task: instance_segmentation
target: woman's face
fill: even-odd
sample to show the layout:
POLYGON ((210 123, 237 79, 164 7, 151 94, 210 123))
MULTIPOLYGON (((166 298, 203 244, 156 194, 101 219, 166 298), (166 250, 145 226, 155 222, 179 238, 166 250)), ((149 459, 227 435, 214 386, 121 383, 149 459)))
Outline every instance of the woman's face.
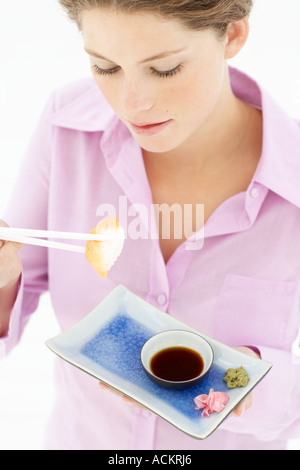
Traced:
POLYGON ((220 104, 222 95, 226 62, 224 58, 225 44, 211 31, 191 31, 175 20, 164 20, 152 14, 137 14, 117 13, 102 9, 94 9, 82 13, 82 29, 85 49, 89 54, 94 77, 99 88, 115 112, 128 128, 141 147, 150 152, 166 152, 178 147, 200 130, 202 126, 220 104))

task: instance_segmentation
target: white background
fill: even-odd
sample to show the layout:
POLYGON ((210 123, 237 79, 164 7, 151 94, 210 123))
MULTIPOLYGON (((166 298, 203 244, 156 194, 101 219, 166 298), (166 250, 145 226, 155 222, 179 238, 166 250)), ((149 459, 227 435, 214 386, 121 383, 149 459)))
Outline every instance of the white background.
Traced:
MULTIPOLYGON (((0 219, 3 215, 22 156, 44 105, 52 90, 70 81, 90 75, 88 60, 83 50, 81 37, 76 28, 66 17, 55 0, 0 0, 1 23, 0 40, 0 219)), ((5 360, 0 362, 0 450, 42 450, 44 426, 54 401, 54 390, 52 381, 53 361, 52 353, 45 347, 44 341, 58 332, 58 326, 47 294, 42 298, 39 308, 28 324, 21 342, 5 360)), ((293 117, 300 119, 300 33, 299 28, 300 0, 256 0, 254 11, 251 18, 251 33, 247 44, 238 57, 230 63, 249 73, 263 85, 293 117)), ((300 449, 300 440, 290 442, 289 449, 300 449)))

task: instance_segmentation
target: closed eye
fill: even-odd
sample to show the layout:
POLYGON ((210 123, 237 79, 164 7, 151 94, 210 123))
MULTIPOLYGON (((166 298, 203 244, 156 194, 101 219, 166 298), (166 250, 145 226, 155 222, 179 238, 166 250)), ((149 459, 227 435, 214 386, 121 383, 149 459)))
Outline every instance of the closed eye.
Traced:
MULTIPOLYGON (((151 68, 151 74, 157 77, 162 78, 170 78, 174 76, 174 75, 182 70, 183 66, 181 64, 176 67, 170 70, 166 71, 159 71, 153 68, 151 68)), ((96 64, 92 67, 94 71, 94 72, 99 75, 106 76, 115 74, 119 71, 120 67, 117 66, 113 68, 109 69, 103 69, 96 65, 96 64)))
POLYGON ((170 78, 174 76, 174 75, 182 70, 183 66, 181 64, 176 67, 168 71, 159 71, 153 68, 151 70, 151 74, 160 78, 170 78))
POLYGON ((93 67, 92 67, 95 73, 99 75, 104 75, 104 76, 108 75, 112 75, 116 73, 119 69, 119 67, 117 66, 113 68, 109 69, 103 69, 97 66, 98 65, 93 65, 93 67))

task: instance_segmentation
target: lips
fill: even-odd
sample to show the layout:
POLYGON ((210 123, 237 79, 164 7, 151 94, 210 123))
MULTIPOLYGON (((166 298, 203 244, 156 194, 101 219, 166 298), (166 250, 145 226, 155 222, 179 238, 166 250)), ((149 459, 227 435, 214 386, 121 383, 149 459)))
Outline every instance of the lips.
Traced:
POLYGON ((172 120, 170 120, 158 123, 141 123, 143 124, 130 123, 130 125, 134 132, 139 135, 146 136, 156 135, 157 134, 167 127, 171 121, 172 120))
POLYGON ((162 121, 164 122, 152 123, 143 123, 139 124, 135 123, 131 123, 132 125, 136 127, 140 127, 145 128, 154 126, 162 124, 166 122, 167 121, 162 121))

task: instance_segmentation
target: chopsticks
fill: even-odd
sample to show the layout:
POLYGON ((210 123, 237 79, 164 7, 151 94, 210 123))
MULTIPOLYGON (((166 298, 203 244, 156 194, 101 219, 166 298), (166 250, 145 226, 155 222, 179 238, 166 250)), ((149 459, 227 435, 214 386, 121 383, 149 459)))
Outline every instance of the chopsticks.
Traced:
POLYGON ((54 231, 31 229, 24 229, 8 227, 0 227, 0 240, 16 242, 44 247, 53 248, 81 253, 85 253, 85 246, 81 246, 73 244, 58 242, 51 240, 47 240, 44 238, 50 238, 72 240, 82 240, 86 241, 90 240, 95 241, 100 241, 113 240, 113 236, 108 234, 92 234, 68 232, 54 231))

